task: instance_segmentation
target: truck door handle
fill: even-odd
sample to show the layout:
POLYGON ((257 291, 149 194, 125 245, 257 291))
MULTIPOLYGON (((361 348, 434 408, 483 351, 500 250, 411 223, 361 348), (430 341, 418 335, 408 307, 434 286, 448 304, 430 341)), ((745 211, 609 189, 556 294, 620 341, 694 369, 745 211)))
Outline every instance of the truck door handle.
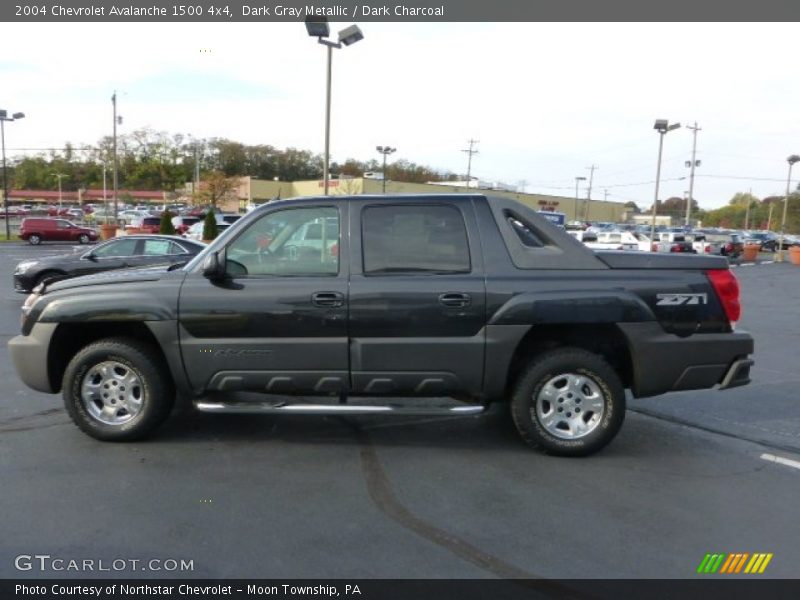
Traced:
POLYGON ((469 294, 463 293, 444 293, 439 296, 439 303, 448 307, 465 307, 471 305, 471 298, 469 294))
POLYGON ((312 295, 312 304, 319 307, 339 307, 343 305, 344 301, 344 294, 337 292, 317 292, 312 295))

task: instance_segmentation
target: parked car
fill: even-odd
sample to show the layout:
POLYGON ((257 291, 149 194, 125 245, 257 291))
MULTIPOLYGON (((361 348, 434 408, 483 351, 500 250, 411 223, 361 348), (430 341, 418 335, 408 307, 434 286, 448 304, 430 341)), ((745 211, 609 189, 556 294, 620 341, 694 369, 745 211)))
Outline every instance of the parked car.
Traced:
POLYGON ((180 215, 172 218, 172 223, 175 230, 177 234, 183 234, 187 232, 189 228, 200 221, 200 217, 194 216, 184 215, 180 215))
POLYGON ((770 252, 774 252, 777 250, 778 242, 778 236, 772 232, 768 231, 758 231, 756 232, 750 232, 746 237, 744 241, 745 244, 758 244, 760 247, 760 251, 770 252))
POLYGON ((132 235, 115 238, 100 244, 86 252, 77 252, 22 261, 16 267, 13 277, 15 290, 19 292, 29 292, 42 282, 122 268, 161 265, 169 265, 186 262, 202 250, 206 245, 174 236, 146 235, 132 235))
POLYGON ((135 219, 144 217, 153 216, 149 211, 131 210, 121 210, 123 211, 118 211, 117 218, 118 223, 123 226, 131 222, 135 219))
POLYGON ((156 234, 160 232, 161 218, 153 216, 149 216, 145 217, 139 217, 132 220, 129 225, 126 225, 126 228, 137 228, 141 230, 141 233, 149 233, 156 234))
MULTIPOLYGON (((204 221, 199 221, 192 225, 186 232, 181 235, 185 238, 197 241, 203 241, 203 233, 205 224, 204 221)), ((219 234, 230 226, 230 224, 224 223, 217 223, 217 229, 219 234)))
POLYGON ((705 233, 705 240, 709 243, 710 247, 709 253, 727 257, 732 260, 738 259, 742 253, 744 244, 739 234, 735 233, 705 233))
POLYGON ((697 253, 690 238, 687 239, 687 235, 681 231, 657 231, 655 235, 655 248, 658 252, 681 253, 697 253))
POLYGON ((611 231, 599 231, 596 235, 596 242, 586 242, 587 247, 597 250, 612 250, 637 251, 640 249, 638 241, 631 232, 611 231))
POLYGON ((37 245, 44 241, 62 241, 77 242, 81 244, 87 244, 97 240, 97 232, 93 229, 79 226, 65 219, 49 218, 24 218, 21 224, 19 234, 20 239, 26 240, 32 245, 37 245))

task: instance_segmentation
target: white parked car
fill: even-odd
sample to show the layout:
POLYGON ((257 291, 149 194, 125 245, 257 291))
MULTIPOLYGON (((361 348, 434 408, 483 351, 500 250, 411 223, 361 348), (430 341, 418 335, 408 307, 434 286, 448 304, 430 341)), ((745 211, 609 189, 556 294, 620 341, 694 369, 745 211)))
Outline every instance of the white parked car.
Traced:
POLYGON ((588 231, 569 231, 567 232, 593 250, 614 250, 635 251, 639 251, 639 244, 637 240, 631 232, 609 231, 601 231, 595 232, 587 230, 588 231))
MULTIPOLYGON (((204 220, 191 225, 187 231, 182 236, 182 237, 198 241, 203 241, 204 220)), ((218 221, 217 226, 218 234, 220 234, 231 225, 227 223, 219 223, 218 221)))
POLYGON ((596 233, 596 242, 586 242, 587 247, 594 249, 607 250, 614 250, 635 251, 639 251, 639 243, 630 231, 600 231, 596 233))

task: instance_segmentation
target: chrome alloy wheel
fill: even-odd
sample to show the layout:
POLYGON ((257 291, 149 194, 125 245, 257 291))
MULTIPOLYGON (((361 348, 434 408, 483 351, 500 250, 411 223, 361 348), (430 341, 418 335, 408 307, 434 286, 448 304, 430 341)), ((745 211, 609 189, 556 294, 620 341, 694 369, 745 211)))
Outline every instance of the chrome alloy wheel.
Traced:
POLYGON ((109 360, 94 365, 88 370, 83 378, 81 386, 81 398, 86 409, 93 418, 102 423, 110 425, 121 425, 135 418, 142 409, 144 398, 144 389, 139 375, 128 366, 117 361, 109 360))
POLYGON ((582 438, 594 431, 601 421, 605 410, 605 398, 598 384, 587 376, 575 373, 565 373, 555 376, 546 382, 535 399, 535 408, 531 408, 532 415, 548 433, 561 439, 573 440, 582 438))

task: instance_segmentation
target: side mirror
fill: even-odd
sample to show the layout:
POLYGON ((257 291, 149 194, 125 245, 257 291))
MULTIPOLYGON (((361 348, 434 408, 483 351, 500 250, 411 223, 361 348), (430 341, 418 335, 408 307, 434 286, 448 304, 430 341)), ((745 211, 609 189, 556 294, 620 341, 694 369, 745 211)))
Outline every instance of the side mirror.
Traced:
POLYGON ((94 252, 88 252, 82 257, 93 262, 97 262, 97 258, 94 252))
POLYGON ((212 281, 219 281, 225 279, 226 275, 226 258, 224 250, 210 253, 204 260, 202 270, 203 276, 212 281))

